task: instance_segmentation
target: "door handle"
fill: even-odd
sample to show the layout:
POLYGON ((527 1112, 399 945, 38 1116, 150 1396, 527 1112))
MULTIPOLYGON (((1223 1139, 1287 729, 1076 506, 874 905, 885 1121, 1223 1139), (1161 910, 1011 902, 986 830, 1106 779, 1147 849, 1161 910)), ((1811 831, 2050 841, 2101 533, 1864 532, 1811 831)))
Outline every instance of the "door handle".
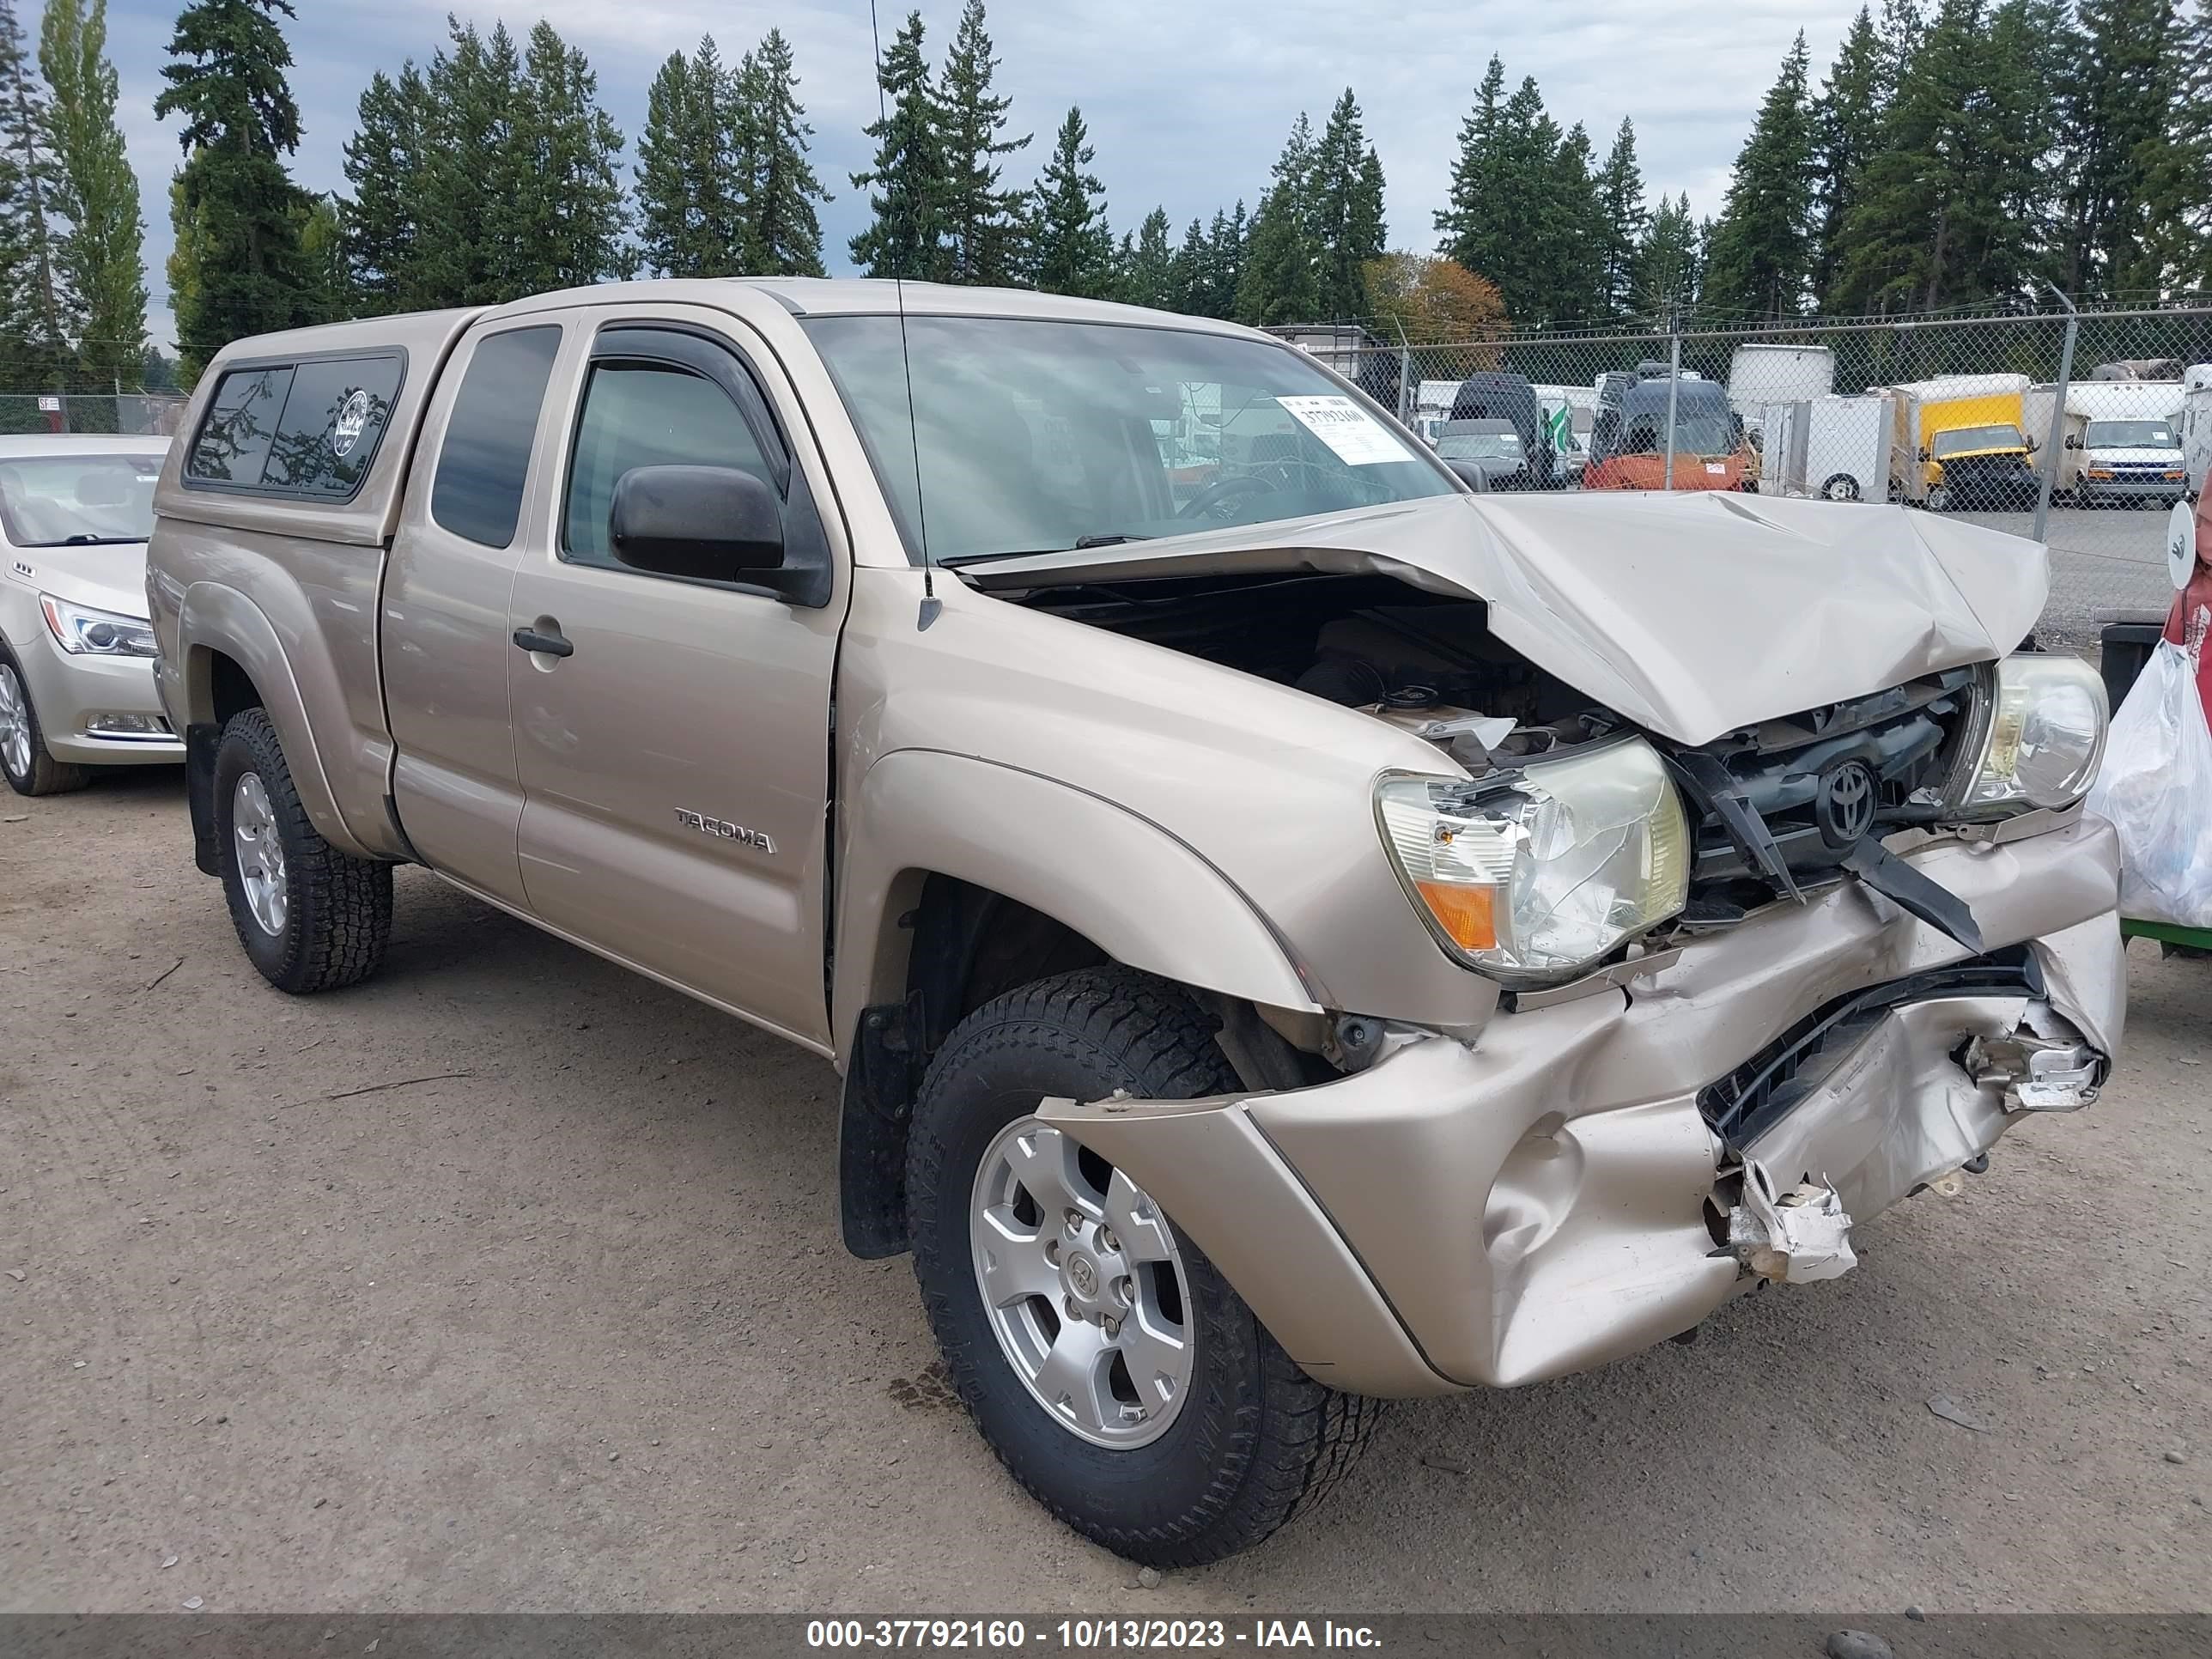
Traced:
POLYGON ((514 644, 525 651, 565 659, 573 654, 574 647, 571 642, 556 631, 543 632, 529 628, 520 628, 514 630, 512 636, 514 644))

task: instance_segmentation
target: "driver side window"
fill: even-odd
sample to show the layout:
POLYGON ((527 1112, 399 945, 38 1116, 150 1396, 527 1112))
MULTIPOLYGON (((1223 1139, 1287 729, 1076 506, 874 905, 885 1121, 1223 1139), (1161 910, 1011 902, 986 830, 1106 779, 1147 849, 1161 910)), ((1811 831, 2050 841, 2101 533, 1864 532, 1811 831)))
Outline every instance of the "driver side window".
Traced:
POLYGON ((593 363, 579 416, 565 501, 562 557, 570 562, 628 570, 611 551, 610 526, 616 485, 633 468, 665 464, 737 467, 777 488, 777 477, 750 425, 727 392, 713 380, 676 363, 616 358, 593 363))

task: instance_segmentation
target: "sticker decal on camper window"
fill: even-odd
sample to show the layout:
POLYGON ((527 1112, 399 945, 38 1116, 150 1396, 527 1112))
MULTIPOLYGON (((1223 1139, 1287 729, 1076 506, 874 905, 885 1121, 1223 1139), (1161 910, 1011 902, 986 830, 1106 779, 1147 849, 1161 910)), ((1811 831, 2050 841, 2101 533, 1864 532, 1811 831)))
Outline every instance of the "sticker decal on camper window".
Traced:
POLYGON ((1276 400, 1286 412, 1309 428, 1343 461, 1353 466, 1405 461, 1412 458, 1404 445, 1350 398, 1340 395, 1279 396, 1276 400))

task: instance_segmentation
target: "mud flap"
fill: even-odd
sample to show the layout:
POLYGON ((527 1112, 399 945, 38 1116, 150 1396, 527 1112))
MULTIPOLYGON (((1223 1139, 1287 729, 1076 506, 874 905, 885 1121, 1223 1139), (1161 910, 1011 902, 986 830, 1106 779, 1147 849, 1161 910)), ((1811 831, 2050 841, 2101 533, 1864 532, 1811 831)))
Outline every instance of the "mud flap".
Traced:
POLYGON ((216 755, 220 744, 222 727, 213 722, 194 722, 185 727, 185 778, 196 867, 205 875, 219 878, 221 872, 215 828, 214 784, 216 755))

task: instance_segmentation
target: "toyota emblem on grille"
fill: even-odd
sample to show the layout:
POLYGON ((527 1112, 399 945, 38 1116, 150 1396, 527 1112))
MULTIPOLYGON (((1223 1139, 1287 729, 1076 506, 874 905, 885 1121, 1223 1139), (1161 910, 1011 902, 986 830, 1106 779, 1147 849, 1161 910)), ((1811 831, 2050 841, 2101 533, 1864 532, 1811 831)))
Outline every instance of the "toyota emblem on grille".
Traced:
POLYGON ((1821 777, 1814 805, 1815 818, 1823 838, 1832 848, 1848 848, 1860 840, 1872 826, 1876 804, 1875 778, 1865 763, 1853 759, 1842 763, 1821 777))

